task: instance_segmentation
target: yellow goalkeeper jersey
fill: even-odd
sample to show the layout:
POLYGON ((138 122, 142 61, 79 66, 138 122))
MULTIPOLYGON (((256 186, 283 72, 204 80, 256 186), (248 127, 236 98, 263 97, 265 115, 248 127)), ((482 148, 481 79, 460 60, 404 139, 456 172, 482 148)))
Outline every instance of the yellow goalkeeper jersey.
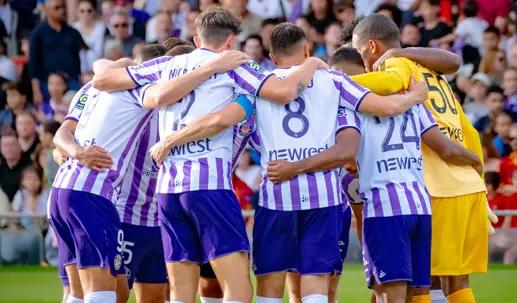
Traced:
MULTIPOLYGON (((389 58, 380 66, 379 71, 354 76, 350 77, 359 84, 368 88, 379 95, 386 95, 408 89, 411 75, 417 81, 426 81, 429 89, 428 97, 424 103, 433 115, 443 133, 453 140, 459 143, 483 159, 481 144, 478 133, 466 117, 450 86, 443 77, 428 69, 406 58, 389 58)), ((432 197, 452 197, 485 191, 485 184, 477 172, 471 167, 451 165, 442 159, 433 151, 423 144, 424 180, 432 197)))

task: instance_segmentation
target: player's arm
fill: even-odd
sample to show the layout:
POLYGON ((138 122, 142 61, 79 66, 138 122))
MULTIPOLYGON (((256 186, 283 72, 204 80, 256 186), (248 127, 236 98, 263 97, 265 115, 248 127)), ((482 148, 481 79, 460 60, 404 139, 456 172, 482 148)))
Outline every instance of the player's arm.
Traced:
POLYGON ((286 104, 297 98, 308 84, 312 78, 316 70, 320 68, 328 68, 327 64, 318 58, 310 57, 304 61, 297 70, 284 79, 280 79, 274 75, 270 75, 263 83, 261 89, 260 87, 257 94, 261 97, 279 104, 286 104))
POLYGON ((359 243, 362 243, 362 233, 363 211, 364 203, 350 203, 350 207, 351 207, 355 217, 356 221, 356 226, 357 234, 359 241, 359 243))
POLYGON ((99 171, 111 168, 113 164, 112 158, 108 154, 106 150, 96 145, 92 145, 85 147, 80 146, 75 140, 74 133, 77 126, 77 121, 66 119, 55 134, 53 141, 57 148, 65 154, 76 159, 92 170, 99 171))
POLYGON ((413 106, 422 102, 427 98, 428 88, 424 81, 417 82, 415 83, 412 79, 409 86, 409 91, 405 94, 398 94, 386 96, 382 96, 372 93, 365 95, 362 100, 355 104, 355 110, 372 115, 379 116, 394 116, 403 113, 413 106))
POLYGON ((276 160, 268 163, 268 177, 271 182, 276 183, 287 181, 300 174, 325 170, 335 169, 341 167, 347 163, 353 161, 359 144, 360 136, 358 130, 351 128, 345 128, 336 135, 336 144, 330 148, 316 155, 294 162, 290 162, 283 160, 276 160))
POLYGON ((373 66, 374 70, 377 70, 388 58, 394 58, 403 57, 416 62, 425 67, 440 74, 451 74, 456 72, 460 65, 460 58, 455 54, 446 50, 433 48, 413 47, 408 48, 397 48, 391 49, 384 53, 376 62, 373 66))
POLYGON ((198 140, 214 136, 218 134, 227 128, 232 126, 243 120, 253 113, 253 105, 247 97, 243 96, 239 96, 236 100, 228 104, 222 109, 216 112, 210 113, 200 117, 192 121, 179 131, 167 136, 162 140, 154 145, 150 150, 151 155, 156 162, 162 163, 173 147, 182 145, 192 141, 198 140))
POLYGON ((422 136, 422 141, 437 154, 441 158, 446 162, 460 166, 473 166, 481 175, 482 171, 482 163, 478 156, 464 148, 464 147, 448 138, 436 126, 428 129, 422 136))

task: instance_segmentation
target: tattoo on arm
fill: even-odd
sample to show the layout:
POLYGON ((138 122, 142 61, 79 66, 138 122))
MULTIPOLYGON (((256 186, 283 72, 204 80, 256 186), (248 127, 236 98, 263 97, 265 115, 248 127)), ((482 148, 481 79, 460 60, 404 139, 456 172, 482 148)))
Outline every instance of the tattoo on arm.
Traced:
POLYGON ((305 85, 304 84, 300 82, 300 83, 297 84, 296 88, 296 92, 297 96, 300 96, 303 91, 305 87, 305 85))

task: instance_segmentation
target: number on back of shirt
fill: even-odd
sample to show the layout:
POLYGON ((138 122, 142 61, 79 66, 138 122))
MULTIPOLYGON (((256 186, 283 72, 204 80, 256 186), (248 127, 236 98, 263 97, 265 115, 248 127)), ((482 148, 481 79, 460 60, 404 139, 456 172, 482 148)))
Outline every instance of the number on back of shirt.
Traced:
POLYGON ((445 113, 449 110, 451 113, 456 114, 458 113, 454 96, 452 90, 450 86, 443 77, 434 75, 430 73, 422 73, 423 76, 428 86, 430 100, 432 106, 435 111, 441 114, 445 113))

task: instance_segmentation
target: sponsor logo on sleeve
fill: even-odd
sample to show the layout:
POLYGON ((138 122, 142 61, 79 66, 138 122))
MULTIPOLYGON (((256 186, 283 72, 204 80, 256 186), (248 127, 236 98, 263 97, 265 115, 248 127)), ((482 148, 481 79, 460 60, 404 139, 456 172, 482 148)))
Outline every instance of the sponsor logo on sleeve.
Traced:
POLYGON ((82 110, 85 108, 86 103, 88 99, 88 95, 86 94, 82 94, 79 98, 74 107, 77 109, 82 110))

